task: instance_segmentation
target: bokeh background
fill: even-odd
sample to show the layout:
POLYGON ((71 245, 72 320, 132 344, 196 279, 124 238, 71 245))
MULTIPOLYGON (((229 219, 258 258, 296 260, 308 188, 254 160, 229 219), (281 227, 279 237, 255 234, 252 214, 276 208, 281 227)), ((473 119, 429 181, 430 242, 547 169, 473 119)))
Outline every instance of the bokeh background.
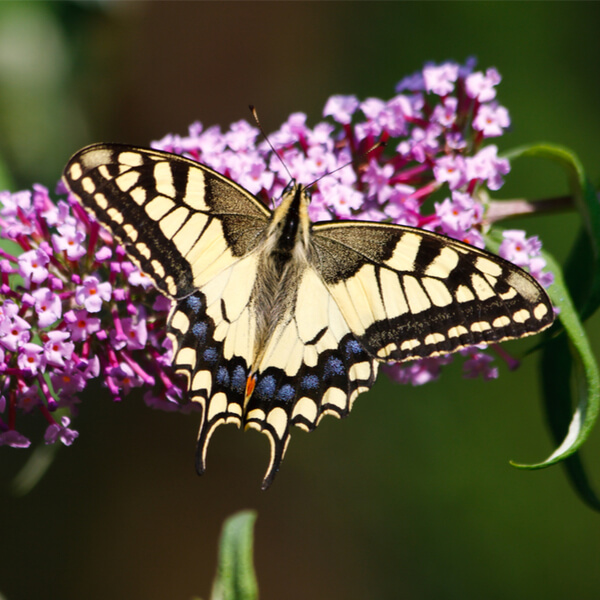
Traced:
MULTIPOLYGON (((448 368, 439 381, 417 389, 393 385, 382 376, 372 391, 360 397, 347 421, 325 419, 315 433, 295 432, 281 471, 268 493, 258 489, 268 456, 268 441, 254 432, 243 434, 231 427, 220 427, 210 445, 207 473, 199 479, 192 468, 197 419, 149 410, 137 394, 116 405, 99 386, 85 397, 76 425, 81 436, 71 448, 61 449, 44 479, 24 498, 11 494, 11 482, 28 457, 25 450, 0 449, 0 593, 5 600, 187 599, 208 595, 215 567, 218 533, 225 517, 244 507, 258 510, 255 559, 262 599, 344 598, 359 599, 591 599, 600 597, 600 516, 584 506, 571 491, 560 467, 538 472, 521 472, 507 461, 537 462, 553 451, 540 405, 535 354, 514 374, 504 368, 495 382, 462 380, 459 365, 448 368)), ((600 170, 599 3, 391 2, 19 2, 0 2, 0 153, 8 168, 3 180, 16 191, 38 181, 53 188, 67 159, 79 147, 95 141, 120 141, 145 145, 169 132, 185 133, 191 121, 225 126, 248 115, 247 104, 256 104, 266 131, 274 130, 292 111, 305 111, 311 124, 319 120, 325 100, 335 92, 389 98, 397 81, 428 62, 477 56, 479 69, 495 65, 503 76, 498 99, 510 110, 513 127, 498 143, 503 150, 523 143, 548 141, 572 147, 596 181, 600 170)), ((564 175, 553 165, 524 160, 515 164, 499 197, 549 197, 568 192, 564 175)), ((512 222, 542 236, 546 247, 562 260, 574 239, 578 219, 570 214, 512 222)), ((600 429, 583 450, 592 480, 600 486, 600 429)), ((588 324, 596 354, 600 355, 598 316, 588 324)), ((510 344, 513 354, 522 354, 534 340, 510 344)))

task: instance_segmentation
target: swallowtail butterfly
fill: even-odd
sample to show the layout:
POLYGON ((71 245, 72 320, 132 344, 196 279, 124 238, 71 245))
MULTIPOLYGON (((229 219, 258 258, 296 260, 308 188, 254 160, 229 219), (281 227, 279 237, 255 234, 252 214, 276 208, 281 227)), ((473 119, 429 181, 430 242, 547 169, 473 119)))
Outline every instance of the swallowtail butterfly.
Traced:
POLYGON ((271 484, 289 443, 291 424, 311 432, 325 414, 346 417, 358 395, 373 386, 381 362, 410 360, 453 352, 468 346, 523 337, 543 330, 553 322, 553 308, 546 293, 530 275, 514 265, 483 250, 431 232, 404 226, 361 221, 311 222, 308 216, 309 195, 304 187, 292 180, 273 212, 241 186, 204 165, 171 153, 114 144, 95 144, 75 153, 65 168, 64 182, 77 199, 125 248, 130 257, 172 303, 167 332, 174 345, 174 368, 188 376, 188 397, 202 407, 196 462, 198 473, 204 472, 208 442, 216 427, 226 422, 257 429, 269 437, 272 452, 262 488, 271 484))

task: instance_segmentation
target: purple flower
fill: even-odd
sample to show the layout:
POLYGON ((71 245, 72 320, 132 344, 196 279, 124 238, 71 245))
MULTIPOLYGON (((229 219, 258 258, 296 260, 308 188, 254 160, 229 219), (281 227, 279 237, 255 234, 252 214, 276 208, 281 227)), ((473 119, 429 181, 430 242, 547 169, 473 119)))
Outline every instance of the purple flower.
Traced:
POLYGON ((245 151, 254 146, 257 137, 259 133, 258 129, 249 125, 247 121, 241 120, 231 124, 230 131, 225 134, 225 141, 230 148, 235 151, 245 151))
POLYGON ((79 435, 77 431, 69 428, 70 419, 64 415, 61 419, 61 425, 53 423, 49 425, 44 436, 46 444, 53 444, 60 440, 65 445, 70 446, 79 435))
POLYGON ((452 63, 444 63, 438 66, 429 64, 423 70, 423 78, 426 92, 432 92, 440 96, 445 96, 453 92, 455 83, 458 77, 459 71, 459 65, 452 63))
POLYGON ((26 371, 29 370, 33 375, 44 368, 46 362, 42 347, 34 343, 24 343, 19 349, 17 361, 18 367, 26 371))
MULTIPOLYGON (((334 182, 327 183, 325 180, 321 186, 321 193, 327 197, 327 205, 333 209, 338 217, 345 218, 353 217, 353 212, 360 208, 364 200, 363 195, 356 191, 353 187, 341 185, 334 182)), ((315 215, 315 219, 319 218, 315 215)))
POLYGON ((469 351, 470 358, 463 363, 463 373, 466 378, 476 378, 481 377, 485 380, 490 380, 498 377, 498 368, 492 365, 493 358, 489 355, 482 352, 474 351, 469 351))
POLYGON ((23 277, 28 285, 32 282, 38 284, 44 282, 48 276, 48 271, 46 267, 50 260, 47 253, 40 249, 36 249, 24 253, 20 255, 18 260, 19 266, 19 272, 23 277))
POLYGON ((30 440, 20 433, 15 430, 11 429, 0 433, 0 446, 5 445, 10 446, 14 448, 28 448, 31 444, 30 440))
POLYGON ((48 327, 62 316, 62 302, 58 294, 52 292, 49 288, 43 287, 33 291, 31 294, 35 302, 35 310, 37 314, 39 327, 42 328, 48 327))
POLYGON ((44 355, 47 363, 54 366, 63 367, 65 366, 65 361, 70 361, 72 355, 74 350, 74 342, 68 341, 71 335, 66 331, 60 331, 56 330, 47 333, 47 339, 44 344, 44 355))
POLYGON ((465 89, 468 96, 482 102, 487 102, 493 100, 496 96, 496 91, 495 86, 499 84, 501 80, 501 76, 495 68, 488 68, 486 73, 476 72, 468 75, 465 80, 465 89))
POLYGON ((14 352, 21 346, 29 341, 30 337, 30 332, 31 326, 22 318, 17 315, 9 319, 5 319, 0 325, 0 343, 8 350, 14 352))
POLYGON ((497 147, 492 145, 484 148, 478 152, 475 156, 466 158, 466 176, 469 181, 476 179, 486 183, 490 190, 497 190, 502 186, 503 182, 502 175, 507 174, 510 170, 510 165, 507 159, 502 159, 497 157, 497 147))
POLYGON ((148 337, 147 324, 145 319, 141 318, 137 320, 130 318, 121 319, 121 323, 123 338, 123 344, 127 346, 130 350, 136 350, 143 349, 146 345, 148 337))
POLYGON ((440 226, 444 233, 458 239, 462 239, 468 230, 480 222, 483 214, 482 205, 478 203, 469 195, 455 190, 452 194, 452 199, 447 198, 441 203, 435 203, 435 211, 438 218, 440 226))
POLYGON ((504 240, 501 244, 499 251, 500 256, 523 268, 529 267, 531 258, 539 255, 541 248, 541 243, 538 237, 534 236, 527 238, 526 233, 522 230, 505 230, 503 233, 504 240))
POLYGON ((24 385, 18 390, 17 397, 17 404, 21 410, 26 413, 29 413, 41 403, 39 391, 37 385, 32 385, 30 386, 24 385))
POLYGON ((505 107, 482 104, 479 108, 476 116, 473 121, 473 128, 481 132, 485 138, 501 136, 503 132, 510 124, 510 120, 508 112, 505 107))
POLYGON ((52 235, 53 246, 56 252, 64 252, 69 260, 77 260, 84 256, 86 252, 86 248, 82 245, 85 239, 85 233, 77 229, 76 224, 66 223, 68 224, 59 225, 57 229, 60 235, 52 235))
POLYGON ((370 196, 376 197, 379 202, 382 203, 389 199, 392 193, 392 189, 390 185, 390 180, 393 173, 393 166, 389 164, 382 166, 371 160, 363 176, 363 180, 368 186, 370 196))
POLYGON ((81 286, 77 286, 75 298, 78 304, 83 305, 88 312, 95 313, 100 311, 102 306, 103 301, 108 302, 111 297, 112 288, 109 282, 100 282, 97 277, 90 276, 85 278, 81 286))
POLYGON ((434 175, 436 180, 441 183, 448 183, 451 190, 456 190, 464 185, 468 178, 467 163, 463 157, 459 155, 446 155, 437 160, 433 169, 434 175))
POLYGON ((255 155, 242 160, 238 166, 238 174, 237 181, 250 192, 257 195, 261 190, 271 188, 274 180, 274 174, 265 169, 265 165, 262 159, 255 155))
POLYGON ((359 101, 354 95, 336 95, 329 98, 323 110, 323 116, 332 116, 337 123, 348 124, 352 121, 352 116, 359 106, 359 101))
POLYGON ((71 334, 72 340, 76 342, 88 339, 93 334, 99 331, 101 326, 101 322, 99 318, 90 316, 86 310, 71 310, 65 314, 65 322, 67 327, 71 334))
POLYGON ((63 369, 55 369, 51 372, 50 377, 51 382, 54 388, 57 392, 62 400, 67 399, 70 403, 75 393, 84 390, 88 378, 82 370, 70 361, 63 369))
POLYGON ((451 127, 456 122, 458 103, 458 99, 454 97, 448 97, 443 99, 442 104, 436 106, 432 113, 432 120, 444 127, 451 127))

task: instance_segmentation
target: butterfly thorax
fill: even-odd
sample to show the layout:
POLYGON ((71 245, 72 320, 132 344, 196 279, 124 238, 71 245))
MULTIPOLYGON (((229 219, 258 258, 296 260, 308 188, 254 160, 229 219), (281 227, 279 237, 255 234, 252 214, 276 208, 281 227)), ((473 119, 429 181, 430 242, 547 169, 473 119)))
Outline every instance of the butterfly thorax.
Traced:
POLYGON ((256 328, 254 360, 251 371, 259 366, 262 355, 277 325, 291 319, 299 282, 310 261, 310 223, 308 212, 309 197, 304 187, 295 183, 284 193, 281 202, 274 212, 266 232, 264 244, 260 251, 258 274, 254 288, 253 297, 254 313, 256 317, 256 328))

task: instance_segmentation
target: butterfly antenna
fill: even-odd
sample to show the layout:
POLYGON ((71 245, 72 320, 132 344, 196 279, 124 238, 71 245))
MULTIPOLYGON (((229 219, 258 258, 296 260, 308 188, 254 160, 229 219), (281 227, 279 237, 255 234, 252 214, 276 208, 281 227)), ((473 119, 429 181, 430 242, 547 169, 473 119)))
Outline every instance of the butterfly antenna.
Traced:
MULTIPOLYGON (((306 187, 309 188, 317 184, 320 180, 337 172, 345 168, 353 163, 353 160, 351 160, 346 163, 338 167, 333 170, 323 174, 306 187)), ((367 156, 372 152, 378 148, 387 146, 385 141, 380 141, 376 143, 363 154, 362 157, 363 158, 367 156)))
POLYGON ((294 178, 291 174, 281 155, 279 153, 274 147, 270 140, 266 134, 259 120, 257 112, 254 105, 249 105, 250 110, 253 117, 259 130, 273 152, 277 157, 283 166, 288 175, 290 180, 294 180, 294 178))

